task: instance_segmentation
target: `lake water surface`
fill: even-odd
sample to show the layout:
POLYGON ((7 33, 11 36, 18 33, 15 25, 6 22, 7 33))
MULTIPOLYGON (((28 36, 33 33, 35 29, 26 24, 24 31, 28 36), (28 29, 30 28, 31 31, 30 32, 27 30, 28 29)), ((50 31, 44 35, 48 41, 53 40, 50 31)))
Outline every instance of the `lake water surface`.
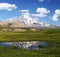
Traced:
POLYGON ((20 48, 31 49, 35 49, 44 48, 48 47, 49 44, 46 42, 33 41, 23 41, 21 42, 0 42, 0 46, 2 46, 8 48, 12 46, 15 46, 20 48))

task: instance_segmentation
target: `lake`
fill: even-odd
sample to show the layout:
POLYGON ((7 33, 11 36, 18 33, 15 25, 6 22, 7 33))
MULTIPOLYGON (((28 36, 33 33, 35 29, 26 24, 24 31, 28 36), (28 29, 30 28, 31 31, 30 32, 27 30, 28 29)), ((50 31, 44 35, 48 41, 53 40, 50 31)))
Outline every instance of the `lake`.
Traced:
POLYGON ((33 41, 20 41, 18 42, 0 42, 0 46, 2 46, 8 48, 12 46, 14 46, 18 48, 19 46, 19 48, 30 49, 36 49, 43 48, 47 48, 49 44, 47 43, 49 42, 45 42, 33 41))

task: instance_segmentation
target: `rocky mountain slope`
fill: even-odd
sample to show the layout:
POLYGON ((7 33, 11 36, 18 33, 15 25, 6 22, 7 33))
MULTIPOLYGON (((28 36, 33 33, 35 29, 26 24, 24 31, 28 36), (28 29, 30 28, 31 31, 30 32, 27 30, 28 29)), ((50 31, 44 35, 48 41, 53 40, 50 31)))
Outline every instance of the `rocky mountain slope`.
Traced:
POLYGON ((26 15, 21 15, 23 16, 19 16, 18 18, 11 20, 3 22, 4 21, 0 21, 0 27, 6 27, 4 26, 13 27, 28 27, 33 28, 31 27, 38 28, 54 28, 56 26, 48 24, 41 22, 35 18, 35 19, 32 18, 28 16, 28 19, 26 15))

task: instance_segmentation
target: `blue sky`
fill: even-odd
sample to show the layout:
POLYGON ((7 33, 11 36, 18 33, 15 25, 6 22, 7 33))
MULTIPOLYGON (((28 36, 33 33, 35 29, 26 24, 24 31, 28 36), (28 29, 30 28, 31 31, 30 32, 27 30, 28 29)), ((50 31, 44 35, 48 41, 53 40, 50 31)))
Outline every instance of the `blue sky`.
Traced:
POLYGON ((10 19, 16 17, 21 16, 22 12, 20 11, 24 11, 28 13, 29 15, 30 13, 30 16, 34 18, 38 18, 41 22, 43 22, 55 25, 60 26, 60 0, 0 0, 0 20, 5 20, 10 19))

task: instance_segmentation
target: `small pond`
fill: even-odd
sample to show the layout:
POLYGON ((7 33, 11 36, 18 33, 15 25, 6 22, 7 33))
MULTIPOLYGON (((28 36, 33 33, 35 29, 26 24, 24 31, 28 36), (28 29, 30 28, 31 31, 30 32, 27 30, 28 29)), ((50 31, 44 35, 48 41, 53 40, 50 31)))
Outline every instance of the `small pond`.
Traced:
POLYGON ((50 45, 49 44, 48 42, 44 42, 34 41, 23 41, 21 42, 0 42, 0 46, 2 46, 8 48, 12 46, 13 48, 13 46, 26 49, 37 49, 42 48, 46 48, 50 45))

